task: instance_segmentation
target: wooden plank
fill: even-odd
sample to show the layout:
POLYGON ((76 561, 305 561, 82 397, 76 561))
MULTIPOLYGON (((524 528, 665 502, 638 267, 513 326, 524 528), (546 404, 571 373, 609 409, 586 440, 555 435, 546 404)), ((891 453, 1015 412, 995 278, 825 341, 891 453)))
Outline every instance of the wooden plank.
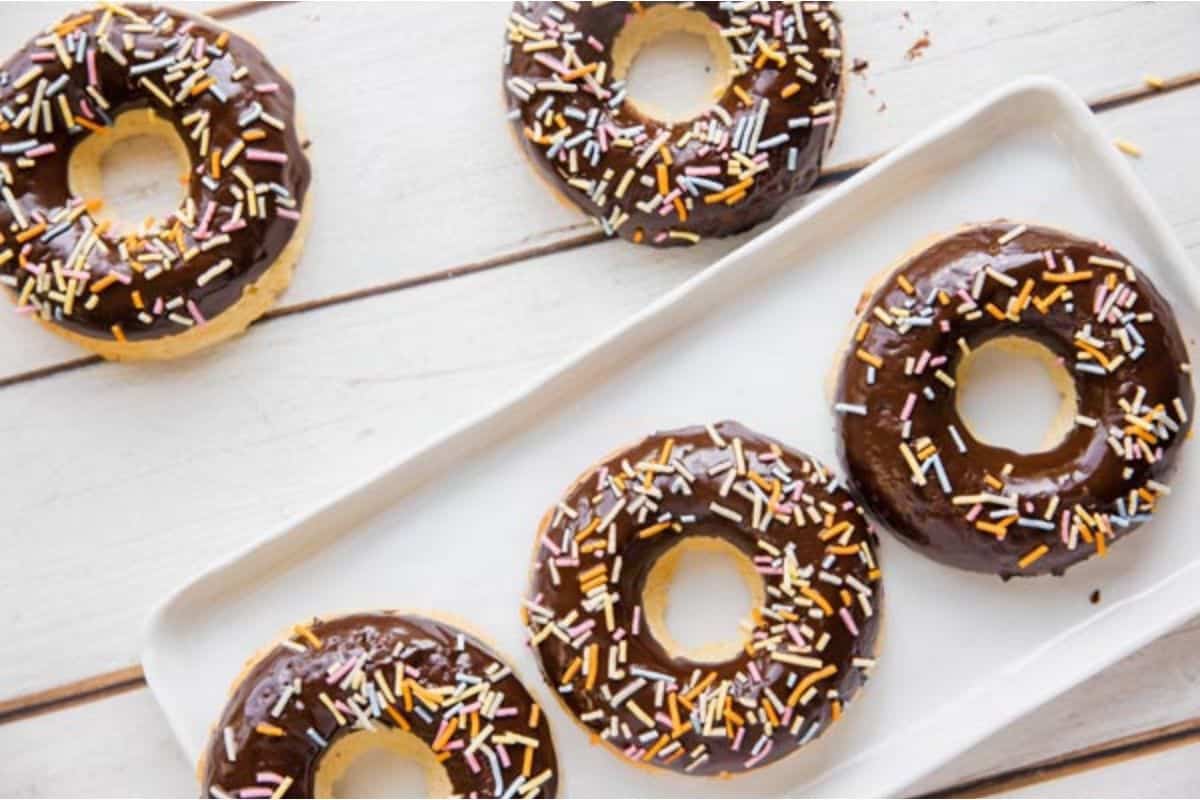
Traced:
MULTIPOLYGON (((522 256, 528 249, 579 236, 591 228, 575 210, 557 201, 528 168, 507 130, 499 95, 499 58, 505 4, 368 4, 259 6, 235 20, 235 26, 258 39, 274 61, 289 70, 297 86, 316 175, 313 232, 285 304, 296 305, 501 256, 522 256), (314 41, 344 43, 322 48, 320 58, 313 58, 314 41)), ((1018 75, 1037 70, 1063 78, 1088 98, 1135 86, 1147 64, 1168 76, 1200 66, 1191 33, 1200 21, 1200 7, 1185 5, 1125 5, 1059 4, 919 7, 910 23, 897 5, 846 5, 846 28, 855 54, 872 65, 850 81, 845 118, 830 163, 836 172, 899 143, 937 118, 1018 75), (917 60, 909 61, 904 53, 926 27, 935 43, 917 60)), ((0 337, 22 344, 0 351, 0 377, 39 369, 80 355, 73 347, 29 328, 28 321, 0 312, 0 337)), ((3 36, 18 40, 45 21, 36 8, 17 4, 3 36)))
POLYGON ((1049 798, 1062 797, 1194 797, 1200 789, 1200 772, 1196 769, 1200 757, 1200 746, 1194 738, 1190 743, 1135 759, 1127 759, 1111 763, 1100 769, 1091 769, 1046 782, 1016 786, 997 797, 1049 798))
POLYGON ((0 702, 0 725, 41 714, 53 713, 77 704, 91 702, 123 692, 145 688, 146 682, 141 666, 131 666, 89 677, 82 680, 23 695, 0 702))
POLYGON ((71 708, 58 714, 41 716, 0 727, 0 797, 195 797, 198 789, 193 765, 187 763, 148 691, 142 690, 71 708))

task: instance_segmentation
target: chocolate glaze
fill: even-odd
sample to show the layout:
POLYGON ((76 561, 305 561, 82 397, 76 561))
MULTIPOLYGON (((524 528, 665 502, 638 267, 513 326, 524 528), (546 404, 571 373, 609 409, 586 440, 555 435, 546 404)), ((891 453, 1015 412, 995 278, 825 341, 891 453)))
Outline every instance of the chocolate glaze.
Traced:
MULTIPOLYGON (((865 681, 870 664, 852 659, 874 659, 883 596, 873 552, 877 540, 851 498, 816 461, 803 453, 783 448, 733 421, 714 426, 726 446, 718 446, 704 426, 657 433, 613 454, 578 478, 561 503, 577 514, 573 520, 555 505, 540 527, 530 582, 527 623, 544 675, 568 710, 615 748, 644 763, 696 776, 739 772, 776 761, 824 731, 865 681), (769 690, 786 705, 797 681, 817 670, 775 660, 766 648, 719 663, 698 663, 668 651, 652 636, 643 616, 635 633, 634 615, 654 562, 685 536, 718 537, 754 558, 767 586, 766 604, 775 611, 795 612, 794 625, 811 627, 810 645, 829 634, 824 650, 804 653, 838 669, 835 675, 814 681, 817 693, 796 706, 769 735, 771 750, 748 765, 765 729, 758 721, 767 719, 760 704, 770 703, 769 690), (709 691, 732 681, 733 710, 748 721, 738 748, 727 737, 701 736, 686 724, 688 710, 679 704, 684 726, 677 731, 659 718, 647 742, 638 738, 648 729, 626 702, 614 709, 608 700, 635 681, 634 667, 670 675, 675 692, 686 698, 696 669, 700 680, 715 672, 709 691), (783 503, 790 503, 793 489, 804 495, 796 507, 827 503, 804 527, 774 519, 765 532, 753 530, 752 504, 738 493, 752 481, 747 475, 736 479, 736 488, 721 496, 726 473, 708 474, 715 465, 734 460, 734 438, 741 441, 747 469, 771 481, 780 462, 803 484, 799 490, 781 479, 783 503), (580 553, 580 545, 608 540, 608 532, 592 524, 611 514, 620 500, 600 475, 625 475, 626 497, 636 497, 646 474, 636 465, 660 459, 666 441, 673 441, 669 463, 680 462, 695 478, 690 495, 672 490, 681 473, 657 473, 651 486, 664 494, 657 509, 642 519, 623 510, 613 517, 612 552, 580 553), (772 591, 783 579, 770 573, 777 564, 760 542, 780 551, 793 550, 798 569, 823 569, 843 580, 848 575, 867 591, 862 597, 851 585, 836 586, 812 574, 798 586, 810 584, 836 609, 847 610, 857 630, 851 633, 840 612, 810 616, 811 599, 772 591), (602 611, 584 612, 581 580, 600 564, 607 564, 608 590, 616 594, 613 629, 609 630, 602 611), (564 692, 561 677, 592 643, 599 643, 600 670, 590 690, 583 670, 577 670, 564 692), (543 632, 550 619, 569 629, 595 621, 590 638, 574 644, 543 632), (642 753, 664 735, 677 738, 684 755, 645 760, 642 753), (628 643, 623 676, 608 672, 608 649, 623 640, 628 643), (663 519, 682 523, 681 530, 669 529, 645 538, 638 534, 663 519), (711 510, 712 502, 745 513, 740 524, 711 510), (823 542, 817 534, 842 521, 854 528, 823 542), (690 769, 694 747, 707 746, 708 759, 690 769), (830 556, 828 546, 854 546, 858 553, 830 556), (617 735, 611 735, 610 713, 618 719, 617 735), (617 556, 621 559, 620 574, 613 583, 617 556), (549 565, 554 560, 559 578, 557 585, 549 565), (848 608, 838 588, 850 591, 848 608), (577 567, 569 563, 574 553, 583 560, 577 567), (560 622, 574 611, 579 615, 570 623, 560 622), (604 712, 595 718, 582 719, 595 710, 604 712), (638 473, 630 477, 626 463, 638 473)), ((670 699, 656 707, 653 680, 629 696, 647 715, 668 714, 670 699)), ((713 696, 707 692, 691 698, 697 710, 713 696)), ((778 617, 755 625, 759 633, 777 624, 778 617)), ((780 651, 795 643, 785 631, 780 651)), ((660 753, 672 745, 660 743, 660 753)))
MULTIPOLYGON (((769 163, 739 204, 705 203, 703 198, 714 190, 700 189, 684 222, 675 211, 663 216, 657 208, 644 212, 636 207, 660 195, 657 189, 633 182, 622 198, 616 198, 614 189, 629 168, 655 179, 656 156, 643 170, 636 167, 639 156, 665 131, 670 132, 670 186, 689 167, 719 167, 720 173, 709 178, 728 186, 739 181, 726 175, 727 152, 694 139, 681 148, 676 143, 698 121, 724 123, 710 109, 694 119, 669 125, 643 114, 627 100, 612 108, 609 101, 621 93, 612 87, 612 46, 636 4, 617 2, 602 5, 582 4, 578 11, 567 10, 559 27, 571 24, 585 38, 573 44, 582 61, 606 63, 605 99, 583 89, 567 95, 536 91, 526 100, 511 88, 514 77, 534 83, 555 79, 558 73, 536 56, 565 57, 562 49, 527 52, 510 19, 508 40, 511 50, 503 71, 507 99, 519 140, 541 173, 586 213, 605 221, 618 207, 630 217, 615 232, 623 238, 666 246, 690 243, 688 239, 668 237, 671 231, 685 231, 704 237, 735 235, 773 216, 787 199, 812 187, 819 175, 822 158, 832 140, 836 120, 824 112, 815 116, 819 123, 789 128, 789 120, 812 117, 811 106, 839 99, 844 64, 841 55, 823 55, 823 48, 841 49, 839 19, 826 2, 803 5, 805 38, 795 33, 790 43, 775 31, 775 13, 791 16, 791 7, 771 2, 772 13, 764 17, 732 11, 725 3, 699 3, 693 7, 723 29, 750 25, 754 33, 728 39, 736 54, 746 52, 760 30, 783 52, 790 45, 809 47, 801 56, 809 62, 810 82, 797 76, 802 63, 791 53, 782 67, 770 60, 756 68, 757 47, 745 73, 737 76, 715 104, 729 116, 731 133, 740 123, 753 121, 762 100, 770 102, 758 141, 765 142, 786 133, 788 142, 765 150, 769 163), (570 174, 567 161, 550 157, 550 145, 534 142, 526 132, 536 130, 540 108, 549 96, 555 98, 554 110, 561 111, 568 102, 586 114, 597 113, 597 129, 609 123, 621 130, 644 125, 645 134, 632 149, 609 148, 594 166, 580 154, 578 173, 570 174), (566 183, 571 176, 599 182, 612 170, 605 202, 598 202, 591 192, 566 183), (795 148, 795 170, 788 169, 789 148, 795 148), (732 87, 741 88, 753 102, 746 104, 732 87), (599 51, 586 40, 590 35, 604 47, 599 51), (787 87, 799 88, 786 98, 781 95, 787 87)), ((555 2, 514 3, 514 13, 536 25, 539 31, 554 30, 551 9, 564 9, 555 2)), ((572 138, 585 129, 586 121, 569 120, 572 138)), ((657 3, 641 3, 645 9, 657 3)))
POLYGON ((869 509, 905 542, 931 558, 956 567, 1004 576, 1058 573, 1098 551, 1095 545, 1079 540, 1073 550, 1061 540, 1062 513, 1082 506, 1097 525, 1112 528, 1103 545, 1134 530, 1146 514, 1122 513, 1118 502, 1150 481, 1167 482, 1192 415, 1194 398, 1190 377, 1181 366, 1188 361, 1186 346, 1167 302, 1142 272, 1088 263, 1091 256, 1130 263, 1107 246, 1043 227, 1032 227, 1006 244, 998 242, 1017 223, 999 221, 965 229, 938 241, 902 263, 870 297, 863 316, 870 328, 863 341, 849 344, 836 392, 839 402, 866 405, 867 414, 842 413, 837 419, 842 458, 850 479, 869 509), (926 369, 922 375, 904 375, 905 358, 920 359, 923 351, 949 356, 942 370, 953 378, 962 358, 959 336, 972 348, 1000 335, 1034 339, 1059 356, 1075 381, 1079 414, 1100 421, 1094 428, 1077 422, 1061 442, 1045 452, 1023 453, 977 441, 956 412, 955 393, 926 369), (911 442, 928 435, 937 447, 955 494, 1017 492, 1021 517, 1043 519, 1055 494, 1059 504, 1049 516, 1053 531, 1010 523, 1004 538, 982 531, 964 517, 970 506, 951 504, 931 469, 925 486, 917 486, 899 450, 904 422, 901 416, 910 392, 918 395, 911 417, 911 442), (1107 359, 1115 359, 1124 349, 1110 333, 1122 324, 1098 321, 1095 304, 1096 289, 1111 275, 1122 281, 1135 276, 1136 303, 1120 312, 1154 315, 1132 323, 1146 344, 1140 358, 1126 357, 1115 370, 1100 376, 1079 371, 1075 335, 1090 322, 1094 338, 1102 340, 1107 359), (1065 272, 1068 258, 1078 272, 1092 271, 1092 279, 1066 284, 1073 294, 1073 306, 1060 300, 1043 313, 1032 303, 1020 315, 1020 322, 999 321, 988 312, 971 321, 956 311, 978 271, 988 267, 1017 281, 1014 288, 988 277, 977 302, 980 309, 990 302, 1002 311, 1029 278, 1037 282, 1032 296, 1045 298, 1056 286, 1045 281, 1047 251, 1052 254, 1056 272, 1065 272), (1179 431, 1156 425, 1155 463, 1119 458, 1106 439, 1111 425, 1122 431, 1129 425, 1119 399, 1132 403, 1140 386, 1145 388, 1143 412, 1161 403, 1179 431), (912 299, 897 280, 902 274, 913 285, 918 308, 939 288, 954 296, 949 304, 932 303, 934 324, 902 332, 879 321, 872 310, 902 308, 912 299), (873 386, 868 384, 868 365, 855 354, 860 349, 885 360, 873 386), (1002 492, 985 486, 987 474, 999 479, 1006 464, 1013 465, 1002 492), (1017 562, 1044 543, 1050 551, 1023 568, 1017 562), (961 454, 946 426, 954 424, 968 450, 961 454), (1175 397, 1186 411, 1186 419, 1178 419, 1175 397), (919 393, 931 386, 935 400, 931 402, 919 393))
MULTIPOLYGON (((333 701, 344 701, 354 694, 326 680, 331 669, 352 659, 365 658, 362 668, 367 682, 373 683, 376 670, 393 686, 397 661, 405 662, 408 674, 424 687, 462 686, 461 673, 484 679, 487 668, 504 663, 486 644, 440 621, 389 610, 352 614, 313 623, 307 627, 322 643, 316 651, 306 637, 297 634, 291 641, 306 645, 306 652, 296 652, 281 645, 274 646, 239 679, 211 737, 200 765, 204 797, 217 787, 228 793, 260 785, 258 773, 271 772, 294 779, 286 797, 313 797, 316 776, 324 750, 306 731, 311 728, 330 745, 342 736, 359 729, 346 705, 342 710, 349 723, 342 726, 320 698, 323 692, 333 701), (285 688, 298 678, 303 686, 278 716, 270 714, 285 688), (224 728, 229 727, 237 749, 235 762, 228 761, 224 741, 224 728), (282 738, 255 731, 262 722, 284 730, 282 738), (463 649, 456 647, 459 635, 463 636, 463 649), (399 646, 402 659, 392 655, 399 646), (428 643, 418 649, 413 643, 428 643)), ((538 740, 532 759, 531 779, 548 769, 553 772, 536 796, 555 797, 558 789, 558 767, 547 719, 539 710, 536 728, 528 726, 534 701, 518 678, 510 672, 490 687, 503 693, 501 708, 516 708, 512 715, 479 720, 481 729, 491 722, 498 733, 511 731, 538 740)), ((443 762, 456 794, 495 797, 521 775, 525 745, 508 744, 512 766, 500 769, 504 787, 497 787, 483 747, 476 752, 480 770, 474 773, 458 748, 443 762)), ((415 712, 407 709, 395 689, 395 707, 412 727, 412 733, 431 745, 439 734, 444 708, 432 713, 428 722, 415 712)), ((389 713, 371 715, 369 702, 360 701, 375 726, 397 727, 389 713)), ((450 741, 465 739, 457 731, 450 741)))
MULTIPOLYGON (((87 101, 97 126, 131 109, 151 108, 175 127, 193 159, 187 193, 200 216, 211 202, 217 204, 212 229, 227 221, 236 201, 231 186, 243 187, 230 172, 240 165, 255 184, 276 183, 292 195, 297 212, 303 205, 310 181, 310 167, 299 140, 294 117, 294 89, 253 44, 231 32, 223 49, 215 44, 226 30, 208 18, 153 5, 131 5, 123 7, 154 24, 154 30, 132 33, 135 49, 154 54, 144 59, 122 48, 120 32, 131 20, 116 14, 106 32, 110 44, 129 62, 126 68, 94 44, 105 9, 94 9, 91 21, 76 28, 70 36, 86 35, 93 52, 99 90, 110 106, 106 111, 86 91, 89 83, 87 59, 77 60, 67 70, 57 56, 49 62, 36 59, 56 49, 36 44, 40 35, 7 60, 0 69, 9 79, 0 89, 0 107, 19 114, 18 94, 33 95, 38 79, 18 91, 13 84, 31 68, 40 66, 49 84, 67 75, 64 93, 77 118, 87 119, 80 106, 87 101), (181 44, 180 30, 187 26, 186 34, 206 42, 207 72, 226 99, 224 103, 209 90, 166 108, 128 68, 169 55, 181 44), (248 160, 245 152, 222 171, 222 178, 210 187, 201 178, 208 164, 183 117, 200 110, 210 115, 210 149, 229 148, 245 129, 237 120, 257 103, 270 116, 286 124, 282 131, 266 124, 249 125, 266 131, 266 138, 246 145, 287 154, 286 164, 248 160), (275 92, 256 92, 255 85, 277 83, 275 92), (239 80, 232 76, 240 66, 247 71, 239 80)), ((245 227, 230 234, 231 242, 201 253, 150 280, 132 270, 117 250, 119 239, 109 233, 102 237, 108 252, 96 246, 82 265, 90 286, 112 270, 131 279, 130 284, 116 283, 99 294, 99 304, 89 310, 83 305, 90 291, 81 290, 69 316, 57 302, 46 301, 47 313, 56 323, 78 334, 113 340, 112 325, 120 325, 127 340, 147 340, 177 334, 186 329, 163 312, 148 323, 140 319, 133 295, 138 290, 147 309, 158 299, 184 298, 178 311, 188 317, 187 301, 193 301, 207 320, 229 308, 276 261, 296 230, 297 221, 277 215, 274 201, 264 219, 249 218, 245 227), (234 266, 201 287, 196 279, 227 257, 234 266)), ((70 154, 82 137, 96 135, 80 125, 68 131, 54 103, 54 130, 48 136, 40 125, 37 136, 9 125, 0 131, 0 145, 10 145, 33 139, 54 145, 55 153, 37 158, 32 169, 17 168, 15 155, 0 155, 13 174, 12 194, 30 220, 50 216, 83 198, 72 198, 67 177, 70 154)), ((96 224, 86 212, 75 223, 49 241, 34 237, 25 260, 48 267, 57 259, 66 264, 78 244, 96 224)), ((0 254, 13 245, 18 230, 12 209, 0 197, 0 254)), ((24 281, 30 275, 13 257, 0 271, 24 281)), ((161 69, 145 74, 161 89, 167 88, 161 69)), ((185 224, 182 235, 188 247, 202 244, 185 224)), ((180 83, 171 83, 168 93, 174 95, 180 83)), ((178 216, 163 221, 169 228, 178 216)))

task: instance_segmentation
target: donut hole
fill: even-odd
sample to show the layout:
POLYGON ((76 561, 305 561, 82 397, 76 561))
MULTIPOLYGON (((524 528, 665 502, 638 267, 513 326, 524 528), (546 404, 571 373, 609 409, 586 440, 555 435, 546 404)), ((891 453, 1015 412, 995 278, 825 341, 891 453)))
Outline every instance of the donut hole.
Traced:
POLYGON ((1042 452, 1052 449, 1060 443, 1073 426, 1077 410, 1077 396, 1074 382, 1058 356, 1039 342, 1024 337, 1006 336, 990 340, 971 351, 961 362, 956 373, 956 410, 973 437, 983 443, 1024 453, 1042 452))
POLYGON ((378 728, 373 731, 358 730, 342 736, 333 742, 322 757, 316 771, 314 788, 316 797, 375 798, 404 797, 449 797, 454 793, 447 769, 438 762, 431 748, 414 734, 393 728, 378 728))
POLYGON ((187 146, 172 124, 147 108, 123 112, 115 118, 112 126, 82 138, 72 151, 68 164, 68 184, 73 195, 86 201, 100 201, 99 208, 91 212, 96 222, 111 222, 113 233, 119 235, 139 229, 147 218, 164 218, 181 206, 187 194, 187 176, 192 166, 187 146))
POLYGON ((642 608, 651 634, 672 657, 703 663, 726 661, 741 652, 749 637, 751 612, 766 602, 763 583, 747 554, 723 539, 710 536, 690 536, 682 539, 655 561, 647 575, 642 594, 642 608))
POLYGON ((732 50, 720 34, 718 26, 702 12, 670 6, 655 6, 643 13, 631 15, 614 41, 612 49, 613 76, 626 81, 626 100, 645 116, 668 123, 690 120, 709 108, 729 87, 733 74, 732 50))

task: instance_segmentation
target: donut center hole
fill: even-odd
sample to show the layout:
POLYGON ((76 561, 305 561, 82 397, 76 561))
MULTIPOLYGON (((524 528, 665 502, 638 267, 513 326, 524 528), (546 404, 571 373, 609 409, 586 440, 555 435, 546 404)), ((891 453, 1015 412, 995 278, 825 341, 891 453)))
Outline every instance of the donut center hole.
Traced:
POLYGON ((656 560, 648 573, 642 596, 643 612, 651 634, 673 657, 682 657, 694 662, 707 663, 725 661, 739 653, 747 641, 751 627, 751 612, 765 602, 764 586, 749 557, 724 539, 704 536, 692 536, 683 539, 656 560))
POLYGON ((1047 451, 1059 444, 1073 425, 1076 414, 1077 399, 1074 382, 1057 355, 1040 343, 1024 338, 1010 336, 993 339, 972 350, 961 362, 957 371, 956 406, 958 414, 974 438, 983 443, 1025 453, 1047 451))
POLYGON ((358 730, 342 736, 333 742, 322 757, 315 776, 315 797, 330 798, 450 797, 453 793, 448 771, 437 760, 430 747, 415 735, 398 729, 378 727, 375 731, 358 730))
POLYGON ((187 184, 191 163, 187 147, 172 124, 148 109, 125 111, 115 118, 113 126, 82 138, 72 151, 68 164, 68 181, 72 195, 85 201, 99 201, 99 207, 90 213, 97 222, 110 222, 112 234, 120 235, 140 229, 148 218, 163 219, 180 207, 187 195, 187 184))
POLYGON ((669 124, 693 119, 711 106, 728 88, 733 76, 732 50, 720 35, 718 26, 702 12, 668 6, 655 6, 642 13, 631 15, 612 45, 613 77, 626 80, 626 99, 642 114, 669 124))

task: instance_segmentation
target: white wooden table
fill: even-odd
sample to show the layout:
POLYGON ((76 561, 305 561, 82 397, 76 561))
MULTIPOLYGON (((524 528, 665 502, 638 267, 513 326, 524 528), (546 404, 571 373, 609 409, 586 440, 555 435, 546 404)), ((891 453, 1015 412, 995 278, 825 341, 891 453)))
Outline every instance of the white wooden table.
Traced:
MULTIPOLYGON (((214 9, 253 37, 294 77, 314 159, 316 222, 294 284, 277 310, 242 339, 195 359, 151 367, 99 364, 11 314, 0 313, 0 759, 0 795, 195 795, 196 783, 145 686, 137 663, 145 615, 155 602, 202 567, 301 512, 514 388, 745 240, 741 237, 665 252, 602 239, 581 216, 548 196, 512 143, 497 100, 503 5, 238 5, 214 9)), ((1197 263, 1200 258, 1200 4, 882 5, 843 6, 850 49, 871 66, 851 79, 843 127, 819 193, 948 112, 1022 73, 1059 76, 1092 103, 1104 128, 1145 151, 1133 164, 1197 263), (915 60, 905 53, 926 29, 933 43, 915 60), (1166 80, 1159 90, 1142 82, 1151 73, 1166 80)), ((915 793, 1087 795, 1179 795, 1200 792, 1200 623, 1199 618, 1011 726, 912 789, 915 793)), ((70 6, 0 6, 0 53, 14 47, 70 6)))

